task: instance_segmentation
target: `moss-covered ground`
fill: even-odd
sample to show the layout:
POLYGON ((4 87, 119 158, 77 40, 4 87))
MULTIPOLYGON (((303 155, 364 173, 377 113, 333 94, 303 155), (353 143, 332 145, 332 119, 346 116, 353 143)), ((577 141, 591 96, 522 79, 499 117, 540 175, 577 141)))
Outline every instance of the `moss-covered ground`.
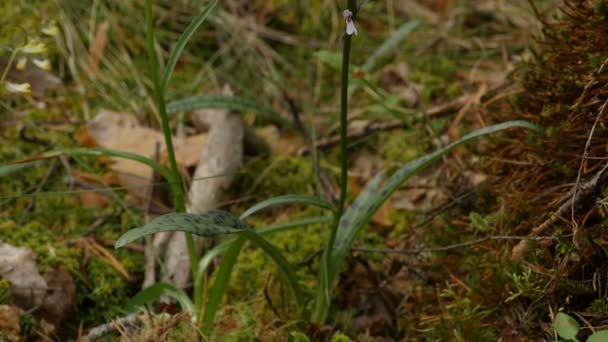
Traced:
MULTIPOLYGON (((548 263, 550 253, 573 256, 573 244, 559 241, 553 253, 540 248, 525 262, 510 262, 510 244, 498 239, 459 248, 433 249, 490 236, 527 234, 514 228, 530 217, 513 215, 493 190, 501 178, 478 166, 499 155, 490 154, 494 139, 456 151, 398 191, 359 238, 356 247, 410 250, 401 254, 354 250, 340 283, 329 326, 312 326, 298 320, 290 294, 271 260, 259 249, 248 245, 239 257, 217 324, 216 341, 373 341, 402 340, 457 341, 538 340, 552 336, 550 309, 559 309, 551 296, 585 296, 589 313, 606 318, 608 302, 576 277, 546 286, 561 266, 548 263)), ((516 90, 523 71, 538 72, 532 65, 541 51, 533 37, 540 35, 541 24, 526 1, 412 1, 412 7, 399 1, 369 1, 357 19, 359 34, 354 40, 351 115, 358 122, 402 120, 407 128, 372 133, 351 142, 350 200, 378 170, 404 164, 473 129, 486 125, 501 117, 488 112, 489 105, 508 114, 531 100, 516 90), (420 21, 415 30, 365 70, 366 61, 405 24, 413 20, 420 21), (464 94, 470 99, 437 116, 426 116, 424 112, 458 100, 464 94)), ((50 58, 54 73, 62 79, 62 88, 40 96, 0 92, 0 166, 56 149, 79 146, 78 131, 102 108, 130 113, 152 128, 160 127, 152 99, 144 49, 143 1, 10 0, 1 2, 0 66, 7 64, 12 50, 28 39, 39 39, 49 47, 40 57, 50 58), (47 27, 57 27, 57 37, 43 33, 47 27), (106 36, 98 29, 109 24, 106 36)), ((50 267, 63 266, 73 278, 77 290, 75 306, 58 335, 62 340, 75 339, 80 331, 100 325, 123 315, 124 304, 140 289, 145 261, 140 250, 111 248, 118 236, 144 221, 142 209, 128 204, 128 190, 104 181, 109 172, 102 160, 90 157, 65 157, 32 161, 14 172, 0 171, 0 241, 34 250, 41 275, 50 267), (104 204, 84 205, 83 193, 106 197, 104 204), (78 174, 99 180, 92 186, 77 182, 78 174)), ((292 121, 295 107, 307 127, 314 127, 317 140, 337 134, 339 81, 339 49, 343 26, 341 1, 241 1, 223 2, 191 41, 172 78, 169 99, 219 92, 228 83, 236 95, 270 106, 287 121, 292 121)), ((270 155, 246 157, 221 208, 239 213, 257 201, 283 194, 312 194, 318 191, 312 158, 294 153, 276 152, 270 155)), ((272 236, 269 241, 285 252, 309 295, 315 290, 318 255, 330 230, 324 223, 272 236)), ((159 53, 165 57, 203 1, 158 1, 156 5, 159 53)), ((321 214, 313 209, 296 206, 268 210, 250 222, 257 228, 321 214)), ((339 148, 319 149, 319 164, 337 192, 339 148)), ((278 135, 266 143, 304 148, 307 137, 292 139, 304 133, 292 127, 278 127, 278 135)), ((193 333, 187 318, 179 317, 164 336, 170 340, 190 340, 193 333)), ((251 111, 241 113, 253 130, 261 131, 271 124, 251 111)), ((559 90, 581 79, 565 71, 555 88, 559 90)), ((173 129, 190 131, 187 115, 173 117, 173 129)), ((547 18, 554 10, 550 1, 533 1, 547 18)), ((0 305, 9 300, 11 290, 0 278, 0 305)), ((605 57, 593 55, 588 62, 598 67, 605 57)), ((576 175, 575 170, 562 165, 562 177, 576 175)), ((544 106, 544 117, 562 109, 544 106)), ((597 1, 596 12, 606 11, 604 1, 597 1)), ((596 226, 591 232, 600 240, 601 228, 596 226)))

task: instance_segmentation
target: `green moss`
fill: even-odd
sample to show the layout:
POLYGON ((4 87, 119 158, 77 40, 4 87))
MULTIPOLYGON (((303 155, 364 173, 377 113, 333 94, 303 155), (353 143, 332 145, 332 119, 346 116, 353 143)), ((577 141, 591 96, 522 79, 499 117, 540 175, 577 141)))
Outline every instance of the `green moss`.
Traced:
MULTIPOLYGON (((273 260, 260 249, 248 244, 241 254, 235 267, 235 272, 230 284, 231 292, 236 297, 245 298, 257 295, 267 284, 269 274, 279 275, 273 260)), ((327 225, 317 224, 269 236, 268 240, 284 253, 289 262, 295 265, 302 262, 321 249, 327 237, 328 229, 327 225)), ((299 267, 296 272, 304 289, 312 293, 316 285, 316 274, 311 273, 307 267, 299 267)), ((288 220, 295 220, 299 218, 315 216, 321 214, 312 208, 292 216, 288 220)), ((259 228, 275 224, 280 222, 265 221, 261 220, 254 225, 259 228)), ((316 267, 316 259, 312 260, 309 266, 316 267)))
POLYGON ((81 256, 79 252, 73 249, 68 248, 64 243, 56 241, 56 237, 52 229, 38 221, 33 221, 22 225, 18 225, 13 221, 9 220, 0 223, 0 234, 4 242, 17 246, 30 248, 37 256, 37 261, 40 272, 43 273, 48 267, 61 265, 74 272, 78 269, 79 261, 81 256))
POLYGON ((310 340, 304 333, 296 331, 293 331, 289 333, 288 338, 288 342, 310 342, 310 340))
POLYGON ((269 158, 259 159, 254 159, 247 161, 235 179, 234 183, 237 184, 233 190, 241 195, 246 194, 255 194, 256 199, 264 199, 278 195, 291 194, 304 194, 311 193, 314 189, 313 180, 314 174, 311 160, 307 157, 296 157, 274 156, 269 158))
POLYGON ((593 10, 598 14, 604 17, 605 20, 607 16, 608 18, 608 5, 606 4, 606 0, 595 0, 593 3, 593 10))
MULTIPOLYGON (((114 268, 105 262, 98 258, 93 258, 85 265, 86 269, 85 278, 81 278, 77 280, 78 296, 78 302, 87 304, 80 306, 78 314, 80 319, 86 322, 97 323, 113 319, 121 314, 121 310, 125 304, 137 291, 132 282, 126 279, 114 268)), ((122 250, 114 251, 115 255, 127 272, 136 274, 142 271, 144 262, 143 256, 131 253, 122 250)))
POLYGON ((412 160, 420 156, 423 151, 424 144, 416 143, 420 136, 417 131, 413 130, 393 132, 382 134, 383 143, 380 152, 383 159, 387 162, 398 164, 401 164, 412 160))
POLYGON ((469 213, 469 217, 471 224, 471 226, 476 232, 487 233, 495 232, 497 224, 501 221, 502 216, 500 212, 495 212, 488 215, 482 215, 476 212, 469 213))
POLYGON ((590 310, 592 313, 600 315, 608 315, 608 300, 605 298, 600 298, 595 300, 594 300, 591 305, 590 310))
POLYGON ((346 335, 342 333, 338 332, 339 333, 335 333, 331 338, 331 342, 353 342, 353 340, 351 339, 346 335))
POLYGON ((436 54, 422 58, 417 58, 411 61, 414 70, 410 77, 412 81, 422 85, 424 87, 423 94, 424 101, 430 101, 437 98, 452 98, 457 96, 461 93, 460 86, 455 81, 455 75, 459 68, 455 61, 457 59, 450 56, 436 54))
MULTIPOLYGON (((8 0, 0 2, 0 13, 2 13, 3 24, 0 27, 0 45, 12 47, 20 43, 26 38, 45 38, 41 32, 42 28, 50 22, 53 18, 49 18, 49 13, 57 13, 55 2, 50 0, 38 1, 27 6, 26 2, 15 0, 8 0)), ((53 39, 48 39, 49 43, 53 39)), ((6 53, 4 48, 2 53, 6 53)))

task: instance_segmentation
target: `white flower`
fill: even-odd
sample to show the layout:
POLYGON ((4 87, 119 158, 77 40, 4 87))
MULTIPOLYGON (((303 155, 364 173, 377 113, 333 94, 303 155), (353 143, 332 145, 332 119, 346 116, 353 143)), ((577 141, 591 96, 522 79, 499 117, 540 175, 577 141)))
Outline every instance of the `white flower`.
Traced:
POLYGON ((41 54, 46 52, 46 46, 42 43, 36 40, 30 40, 26 45, 21 48, 21 51, 28 54, 41 54))
POLYGON ((17 62, 15 66, 16 69, 21 71, 24 70, 27 64, 27 58, 25 57, 21 57, 17 62))
POLYGON ((53 22, 47 26, 43 28, 42 28, 41 32, 46 35, 54 37, 58 35, 59 33, 59 29, 57 25, 53 22))
POLYGON ((32 61, 35 65, 41 69, 48 71, 52 70, 51 69, 51 64, 49 60, 47 59, 33 59, 33 61, 32 61))
POLYGON ((28 83, 19 83, 5 82, 5 87, 8 92, 15 93, 30 93, 31 91, 30 84, 28 83))
POLYGON ((358 33, 353 20, 352 17, 353 17, 353 13, 349 10, 348 9, 343 12, 343 16, 346 22, 346 34, 349 35, 357 35, 358 33))

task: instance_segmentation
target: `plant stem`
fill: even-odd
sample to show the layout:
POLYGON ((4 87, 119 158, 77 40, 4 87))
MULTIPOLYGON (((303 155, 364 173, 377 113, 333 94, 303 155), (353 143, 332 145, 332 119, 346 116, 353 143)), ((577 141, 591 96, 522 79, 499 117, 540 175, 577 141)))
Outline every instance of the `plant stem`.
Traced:
MULTIPOLYGON (((319 323, 324 323, 327 318, 333 295, 333 289, 336 270, 333 269, 331 263, 331 256, 339 224, 344 211, 346 201, 348 186, 348 95, 349 72, 352 35, 344 34, 343 49, 341 88, 340 136, 341 158, 341 166, 340 195, 336 213, 332 224, 329 238, 321 260, 321 269, 319 273, 319 281, 318 288, 315 300, 315 306, 310 320, 319 323)), ((348 0, 348 9, 353 13, 357 11, 356 0, 348 0)))
MULTIPOLYGON (((344 211, 348 188, 348 112, 348 94, 349 72, 351 45, 352 36, 345 33, 344 37, 343 50, 341 88, 341 102, 340 125, 341 170, 340 189, 340 195, 336 215, 337 219, 331 230, 327 248, 331 251, 336 235, 340 219, 344 211)), ((353 14, 356 10, 356 0, 348 0, 348 8, 353 14)))
MULTIPOLYGON (((146 44, 150 70, 154 86, 154 95, 159 113, 171 170, 173 174, 173 181, 170 185, 174 198, 174 204, 177 212, 185 212, 185 194, 182 185, 181 175, 177 164, 175 156, 171 130, 166 109, 165 97, 165 90, 160 82, 158 66, 158 61, 154 44, 154 29, 152 11, 152 0, 146 0, 145 5, 146 29, 146 44)), ((188 252, 191 265, 192 277, 196 277, 196 265, 197 257, 193 237, 191 233, 185 233, 186 235, 188 252)))

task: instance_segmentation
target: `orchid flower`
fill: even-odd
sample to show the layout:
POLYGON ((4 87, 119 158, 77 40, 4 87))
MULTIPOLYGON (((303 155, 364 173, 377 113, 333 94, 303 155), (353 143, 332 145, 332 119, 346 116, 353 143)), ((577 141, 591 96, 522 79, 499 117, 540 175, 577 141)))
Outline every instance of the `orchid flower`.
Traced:
POLYGON ((353 20, 353 13, 349 10, 348 9, 343 12, 343 16, 346 22, 346 34, 349 35, 357 35, 357 30, 353 20))

